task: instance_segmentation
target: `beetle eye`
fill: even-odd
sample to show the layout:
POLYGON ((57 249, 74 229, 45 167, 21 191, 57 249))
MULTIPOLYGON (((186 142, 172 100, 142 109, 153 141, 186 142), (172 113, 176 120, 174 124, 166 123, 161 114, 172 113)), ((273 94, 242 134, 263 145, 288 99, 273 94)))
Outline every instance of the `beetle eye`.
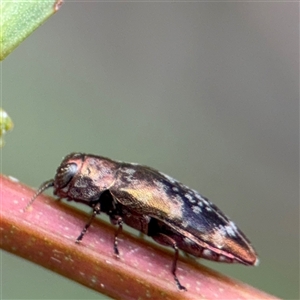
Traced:
POLYGON ((77 164, 73 163, 69 163, 60 167, 57 171, 57 173, 55 177, 55 187, 58 188, 64 188, 71 180, 77 172, 78 166, 77 168, 77 164))

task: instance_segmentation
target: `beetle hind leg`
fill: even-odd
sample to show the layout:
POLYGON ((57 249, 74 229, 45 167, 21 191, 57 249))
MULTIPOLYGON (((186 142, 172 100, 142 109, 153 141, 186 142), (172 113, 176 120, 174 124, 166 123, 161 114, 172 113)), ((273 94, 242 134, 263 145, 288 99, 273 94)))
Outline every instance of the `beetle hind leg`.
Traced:
POLYGON ((160 244, 167 246, 171 246, 173 248, 175 252, 172 265, 172 273, 177 286, 179 290, 186 291, 188 290, 182 285, 181 284, 176 274, 177 266, 177 262, 179 254, 179 252, 176 241, 174 240, 170 237, 162 233, 158 233, 152 236, 151 236, 154 240, 160 244))

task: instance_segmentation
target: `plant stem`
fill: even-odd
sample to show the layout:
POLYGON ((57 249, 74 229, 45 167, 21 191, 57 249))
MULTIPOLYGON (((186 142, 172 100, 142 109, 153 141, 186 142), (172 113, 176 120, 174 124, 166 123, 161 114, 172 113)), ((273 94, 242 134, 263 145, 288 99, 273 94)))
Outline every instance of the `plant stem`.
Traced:
POLYGON ((120 259, 116 258, 113 253, 113 239, 116 228, 100 220, 95 220, 89 229, 81 244, 75 244, 75 241, 88 219, 87 215, 70 206, 45 195, 40 195, 30 208, 24 212, 26 205, 34 193, 32 189, 8 177, 0 175, 0 194, 1 198, 0 221, 0 247, 7 251, 36 263, 77 282, 116 299, 140 299, 144 298, 159 299, 276 299, 276 298, 242 283, 222 275, 186 258, 179 258, 177 274, 182 284, 186 286, 188 292, 182 292, 178 290, 171 274, 171 269, 173 253, 150 243, 143 239, 135 237, 125 232, 120 233, 119 241, 120 259))

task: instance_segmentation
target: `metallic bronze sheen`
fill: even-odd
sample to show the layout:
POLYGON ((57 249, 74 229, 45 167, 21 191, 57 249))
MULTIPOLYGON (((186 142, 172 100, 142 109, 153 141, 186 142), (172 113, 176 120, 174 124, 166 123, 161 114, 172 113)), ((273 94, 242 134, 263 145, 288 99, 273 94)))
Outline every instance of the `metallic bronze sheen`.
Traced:
POLYGON ((172 274, 179 290, 187 290, 180 283, 176 274, 176 268, 179 249, 194 256, 216 261, 232 263, 236 262, 246 265, 258 265, 258 258, 255 251, 246 237, 229 218, 222 213, 220 209, 203 196, 169 176, 149 167, 136 164, 120 162, 96 155, 77 153, 72 153, 66 156, 57 170, 55 178, 44 183, 28 204, 28 207, 39 194, 49 187, 54 186, 54 194, 61 198, 65 198, 70 201, 80 202, 93 208, 93 213, 89 221, 85 226, 77 240, 80 242, 90 225, 94 217, 102 212, 107 214, 110 218, 111 223, 118 226, 115 236, 114 245, 115 254, 119 256, 117 235, 121 232, 123 223, 152 237, 157 243, 174 248, 175 252, 172 268, 172 274))

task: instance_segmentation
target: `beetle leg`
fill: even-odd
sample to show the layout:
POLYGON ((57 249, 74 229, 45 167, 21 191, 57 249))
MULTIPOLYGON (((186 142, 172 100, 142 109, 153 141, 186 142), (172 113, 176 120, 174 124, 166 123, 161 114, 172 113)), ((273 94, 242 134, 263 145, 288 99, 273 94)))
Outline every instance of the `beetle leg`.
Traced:
POLYGON ((170 237, 162 233, 158 233, 152 236, 151 236, 155 241, 163 245, 167 246, 171 246, 175 250, 175 254, 173 259, 172 268, 172 273, 177 286, 180 290, 186 291, 187 289, 183 286, 181 284, 176 274, 177 266, 177 262, 179 254, 178 247, 176 241, 174 240, 170 237))
POLYGON ((116 256, 119 257, 118 242, 118 238, 117 238, 119 234, 122 230, 122 228, 123 222, 122 217, 118 216, 116 220, 116 224, 118 225, 118 228, 115 233, 114 242, 114 251, 116 256))
POLYGON ((100 213, 100 203, 98 203, 94 206, 93 211, 93 212, 90 218, 83 229, 78 237, 75 242, 77 243, 81 243, 80 242, 90 226, 93 220, 96 216, 96 215, 100 213))

